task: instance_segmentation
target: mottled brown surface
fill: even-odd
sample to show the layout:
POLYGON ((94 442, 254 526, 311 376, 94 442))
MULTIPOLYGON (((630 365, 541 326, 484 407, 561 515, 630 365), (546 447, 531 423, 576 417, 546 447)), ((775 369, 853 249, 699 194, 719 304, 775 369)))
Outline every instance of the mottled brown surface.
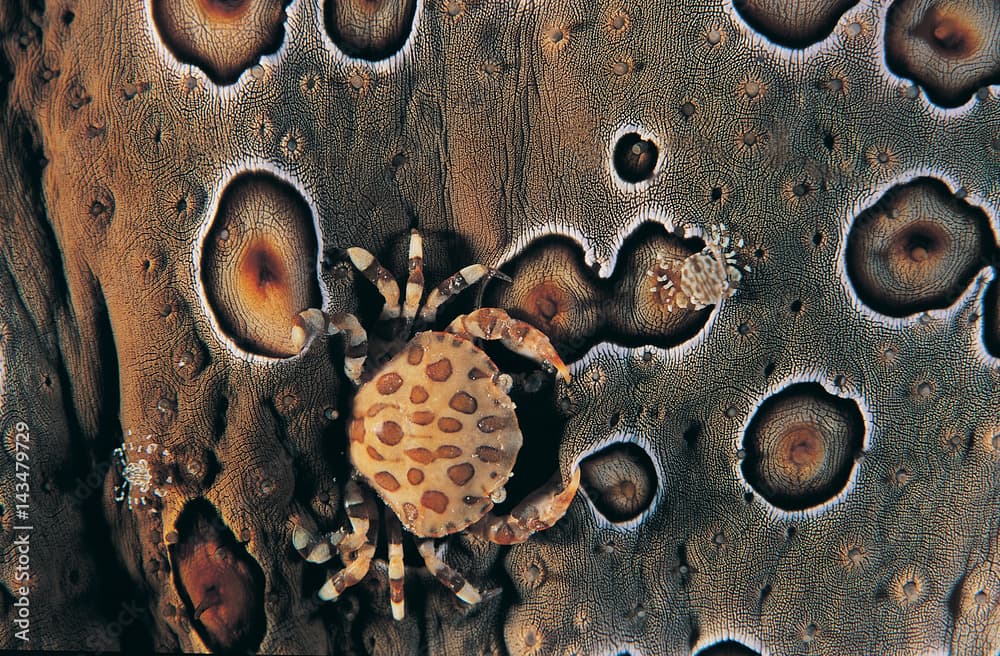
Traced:
MULTIPOLYGON (((1000 164, 1000 91, 995 7, 970 0, 870 0, 781 15, 788 2, 368 1, 227 2, 179 0, 172 36, 145 3, 117 0, 0 3, 0 438, 0 647, 25 647, 18 637, 17 435, 30 434, 31 648, 201 650, 235 644, 268 653, 499 654, 995 654, 1000 648, 1000 293, 996 279, 1000 164), (565 519, 521 545, 503 549, 464 535, 442 541, 444 559, 480 589, 501 591, 477 607, 467 607, 419 567, 407 568, 407 619, 392 621, 383 565, 332 604, 316 600, 326 569, 301 561, 290 542, 297 521, 329 532, 342 526, 351 400, 340 339, 324 340, 292 358, 281 329, 305 305, 356 312, 369 327, 381 308, 378 294, 346 264, 342 249, 360 245, 400 272, 412 227, 423 233, 428 287, 474 260, 523 276, 510 284, 492 280, 486 297, 551 332, 572 367, 573 383, 552 389, 519 360, 510 360, 524 442, 511 483, 535 484, 619 443, 633 444, 649 457, 591 470, 565 519), (771 504, 773 488, 744 473, 745 441, 764 403, 799 383, 813 390, 813 409, 834 397, 857 405, 864 436, 843 487, 816 500, 795 487, 824 468, 829 451, 821 424, 795 420, 778 432, 778 481, 798 503, 771 504), (696 253, 717 222, 746 243, 736 249, 743 275, 735 295, 704 311, 664 312, 649 288, 649 266, 696 253), (126 474, 115 453, 129 431, 160 446, 147 455, 164 492, 145 508, 114 500, 126 474), (226 220, 250 253, 205 267, 226 220), (657 491, 637 517, 633 497, 651 486, 657 491), (599 504, 622 497, 620 522, 599 504), (898 193, 912 183, 931 194, 898 193)), ((475 302, 471 290, 441 312, 441 326, 475 302)))

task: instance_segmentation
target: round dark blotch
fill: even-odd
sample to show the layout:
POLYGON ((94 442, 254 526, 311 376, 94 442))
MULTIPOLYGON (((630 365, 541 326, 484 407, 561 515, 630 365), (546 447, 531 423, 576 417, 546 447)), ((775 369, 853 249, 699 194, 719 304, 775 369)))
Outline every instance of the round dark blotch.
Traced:
POLYGON ((411 390, 409 398, 412 403, 417 404, 424 403, 429 397, 429 393, 423 386, 415 385, 411 390))
POLYGON ((747 427, 742 444, 745 456, 741 465, 744 476, 757 492, 775 506, 784 510, 799 510, 820 505, 836 496, 844 489, 854 468, 855 456, 863 450, 864 422, 856 401, 832 395, 816 383, 800 383, 788 387, 763 402, 747 427))
POLYGON ((980 269, 988 264, 984 256, 994 248, 994 240, 987 215, 981 209, 953 196, 944 182, 931 178, 919 178, 911 182, 893 187, 871 207, 858 215, 851 228, 846 251, 847 273, 860 299, 871 308, 888 316, 899 317, 947 307, 960 297, 980 269))
POLYGON ((649 508, 656 494, 659 483, 655 467, 646 451, 634 443, 618 442, 604 448, 581 461, 581 486, 597 510, 611 522, 625 522, 636 518, 649 508))
POLYGON ((831 0, 827 2, 805 5, 801 4, 795 0, 734 0, 733 6, 742 18, 754 29, 773 42, 786 47, 795 48, 804 48, 825 39, 833 30, 841 16, 851 7, 857 4, 858 0, 831 0))
POLYGON ((459 457, 462 455, 463 451, 460 447, 453 445, 442 445, 436 449, 435 453, 436 457, 447 459, 451 459, 459 457))
POLYGON ((385 471, 379 471, 374 476, 375 483, 380 487, 390 492, 394 492, 400 489, 401 486, 397 479, 390 473, 385 471))
MULTIPOLYGON (((429 410, 419 410, 414 412, 410 416, 411 420, 417 425, 424 426, 431 424, 435 418, 434 412, 429 410)), ((412 401, 412 394, 411 399, 412 401)))
POLYGON ((170 561, 173 565, 173 580, 191 625, 212 652, 240 653, 256 651, 268 629, 264 607, 264 576, 260 567, 235 538, 213 506, 203 499, 195 499, 186 505, 175 523, 176 541, 169 545, 170 561))
POLYGON ((411 33, 417 4, 416 0, 325 0, 324 5, 324 21, 327 32, 335 45, 348 55, 370 61, 378 61, 386 59, 400 51, 411 33))
POLYGON ((448 496, 441 492, 434 490, 428 490, 423 493, 420 501, 421 505, 439 514, 443 514, 446 510, 448 505, 448 496))
POLYGON ((498 449, 487 446, 481 446, 476 448, 476 455, 482 462, 491 463, 495 463, 502 460, 503 454, 498 449))
POLYGON ((376 382, 376 390, 382 395, 390 395, 399 390, 403 383, 402 377, 398 374, 393 372, 389 372, 380 376, 376 382))
POLYGON ((431 451, 425 448, 419 447, 406 450, 405 453, 408 457, 417 462, 425 465, 434 461, 436 457, 431 451))
POLYGON ((631 132, 620 137, 614 148, 613 157, 614 169, 622 180, 633 184, 642 182, 649 179, 652 175, 657 163, 659 155, 659 147, 650 139, 646 139, 637 133, 631 132))
POLYGON ((504 417, 489 415, 478 420, 477 427, 481 432, 489 434, 497 431, 506 428, 508 424, 508 420, 504 417))
POLYGON ((445 433, 456 433, 461 431, 463 427, 462 423, 458 420, 452 417, 441 417, 437 423, 438 428, 445 433))
POLYGON ((396 422, 389 420, 382 423, 376 430, 376 435, 380 441, 390 446, 395 446, 403 439, 404 433, 402 427, 396 422))
POLYGON ((710 646, 697 652, 695 656, 760 656, 760 653, 741 643, 733 640, 727 640, 710 646))
POLYGON ((1000 82, 1000 60, 995 56, 1000 49, 1000 32, 993 27, 1000 21, 1000 4, 985 2, 930 3, 912 0, 895 0, 887 12, 885 41, 886 61, 893 73, 910 79, 925 89, 932 102, 944 107, 956 107, 967 102, 978 89, 1000 82))
MULTIPOLYGON (((587 350, 591 338, 600 325, 600 314, 604 293, 595 277, 588 271, 583 253, 578 244, 561 237, 546 237, 531 244, 503 270, 512 278, 510 283, 492 283, 487 286, 486 305, 507 309, 513 317, 527 322, 543 332, 564 359, 569 360, 587 350)), ((468 375, 471 380, 489 377, 489 373, 473 367, 468 375)))
POLYGON ((201 281, 211 309, 221 329, 241 347, 258 354, 274 357, 287 357, 297 354, 301 345, 292 340, 292 328, 299 313, 306 309, 319 307, 322 301, 316 274, 317 237, 311 212, 304 198, 290 185, 266 173, 252 172, 237 176, 224 189, 217 214, 205 238, 201 259, 201 281))
POLYGON ((475 473, 474 467, 469 463, 462 463, 449 467, 447 470, 447 474, 451 481, 460 487, 466 485, 471 480, 475 473))
POLYGON ((474 397, 465 392, 459 391, 453 395, 449 402, 449 407, 464 414, 472 414, 476 412, 478 404, 474 397))
POLYGON ((216 84, 230 84, 236 81, 243 72, 265 55, 275 52, 284 39, 285 7, 291 0, 276 0, 272 2, 251 2, 247 0, 152 0, 152 12, 154 25, 164 44, 179 61, 200 67, 216 84))
POLYGON ((433 363, 426 366, 426 374, 429 379, 435 382, 443 382, 448 380, 452 374, 452 364, 447 358, 443 358, 433 363))

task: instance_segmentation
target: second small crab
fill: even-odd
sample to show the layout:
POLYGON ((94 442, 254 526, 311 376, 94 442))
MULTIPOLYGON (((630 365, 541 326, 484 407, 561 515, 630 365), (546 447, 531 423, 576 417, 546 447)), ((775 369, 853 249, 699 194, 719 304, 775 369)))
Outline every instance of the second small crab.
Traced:
POLYGON ((398 283, 370 252, 357 247, 346 250, 351 263, 377 288, 385 300, 380 320, 399 322, 403 333, 389 351, 394 354, 383 364, 365 368, 369 336, 356 317, 346 313, 326 314, 315 308, 299 314, 292 337, 302 347, 318 334, 345 335, 345 373, 358 388, 348 429, 351 464, 361 480, 348 482, 344 500, 351 527, 318 537, 298 524, 293 533, 293 545, 308 561, 322 563, 330 559, 335 548, 346 566, 329 577, 319 592, 321 599, 333 599, 366 576, 376 549, 367 536, 374 520, 369 489, 374 489, 392 512, 383 512, 388 538, 388 561, 391 605, 394 618, 404 618, 402 526, 418 538, 418 549, 429 571, 466 603, 477 604, 483 595, 437 555, 433 539, 462 531, 503 545, 522 542, 535 532, 549 528, 565 514, 579 486, 580 470, 576 467, 565 484, 559 472, 505 516, 495 516, 489 511, 506 497, 505 488, 523 440, 510 396, 511 377, 501 372, 474 340, 494 340, 570 380, 569 371, 543 332, 497 308, 482 308, 458 317, 443 331, 421 330, 409 338, 415 324, 430 325, 442 303, 484 277, 499 273, 480 264, 469 265, 444 281, 424 299, 422 237, 413 230, 409 250, 409 274, 402 302, 398 283))

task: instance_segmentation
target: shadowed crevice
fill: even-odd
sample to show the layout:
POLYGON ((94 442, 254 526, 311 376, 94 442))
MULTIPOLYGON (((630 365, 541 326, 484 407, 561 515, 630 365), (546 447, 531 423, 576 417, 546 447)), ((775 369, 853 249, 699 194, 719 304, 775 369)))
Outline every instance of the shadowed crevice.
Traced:
POLYGON ((200 637, 211 650, 231 653, 256 651, 266 632, 266 618, 263 605, 265 584, 264 574, 257 562, 236 539, 211 504, 202 498, 187 503, 174 525, 179 539, 169 547, 175 585, 184 605, 187 616, 200 637))

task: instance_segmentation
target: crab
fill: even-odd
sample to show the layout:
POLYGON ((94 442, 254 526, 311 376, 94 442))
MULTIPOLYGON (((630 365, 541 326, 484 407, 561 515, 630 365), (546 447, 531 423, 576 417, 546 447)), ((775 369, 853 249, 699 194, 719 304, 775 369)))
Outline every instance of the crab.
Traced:
POLYGON ((152 440, 152 435, 148 434, 138 440, 134 438, 130 428, 121 446, 112 451, 112 455, 117 461, 122 482, 114 487, 114 497, 116 502, 125 501, 129 510, 142 507, 147 508, 154 513, 158 511, 156 500, 163 497, 165 493, 161 485, 172 483, 172 477, 161 475, 156 464, 160 459, 169 456, 169 451, 152 440))
POLYGON ((379 321, 393 322, 396 329, 383 357, 368 358, 368 334, 354 315, 309 309, 297 315, 291 338, 302 348, 317 336, 343 334, 345 341, 344 373, 357 388, 348 427, 349 454, 354 474, 345 487, 344 506, 351 527, 319 536, 297 523, 293 531, 293 545, 308 562, 325 563, 337 552, 346 566, 330 575, 319 591, 319 598, 330 601, 364 578, 372 563, 376 546, 368 537, 378 514, 372 490, 381 498, 388 542, 388 567, 391 609, 395 619, 404 618, 402 528, 414 536, 427 569, 462 601, 474 606, 485 596, 440 558, 433 539, 462 532, 502 545, 524 542, 534 533, 548 528, 564 516, 579 487, 580 471, 576 466, 565 484, 559 472, 503 517, 490 511, 506 497, 505 489, 523 439, 509 394, 512 382, 477 345, 475 340, 497 340, 512 351, 535 361, 568 383, 570 372, 546 336, 539 330, 497 308, 482 308, 457 317, 442 331, 423 329, 435 321, 438 309, 447 300, 485 277, 506 276, 481 264, 468 265, 433 289, 424 300, 422 237, 414 229, 409 244, 409 273, 402 302, 398 283, 370 252, 358 247, 347 249, 348 260, 378 289, 385 301, 379 321))
MULTIPOLYGON (((661 259, 656 262, 655 269, 647 270, 646 275, 654 279, 650 292, 657 295, 668 311, 691 308, 698 311, 734 295, 744 272, 752 270, 749 265, 740 266, 736 251, 730 248, 732 241, 724 224, 710 226, 710 235, 701 251, 685 258, 678 269, 673 269, 669 263, 661 259)), ((735 248, 743 247, 743 239, 735 241, 735 248)))

